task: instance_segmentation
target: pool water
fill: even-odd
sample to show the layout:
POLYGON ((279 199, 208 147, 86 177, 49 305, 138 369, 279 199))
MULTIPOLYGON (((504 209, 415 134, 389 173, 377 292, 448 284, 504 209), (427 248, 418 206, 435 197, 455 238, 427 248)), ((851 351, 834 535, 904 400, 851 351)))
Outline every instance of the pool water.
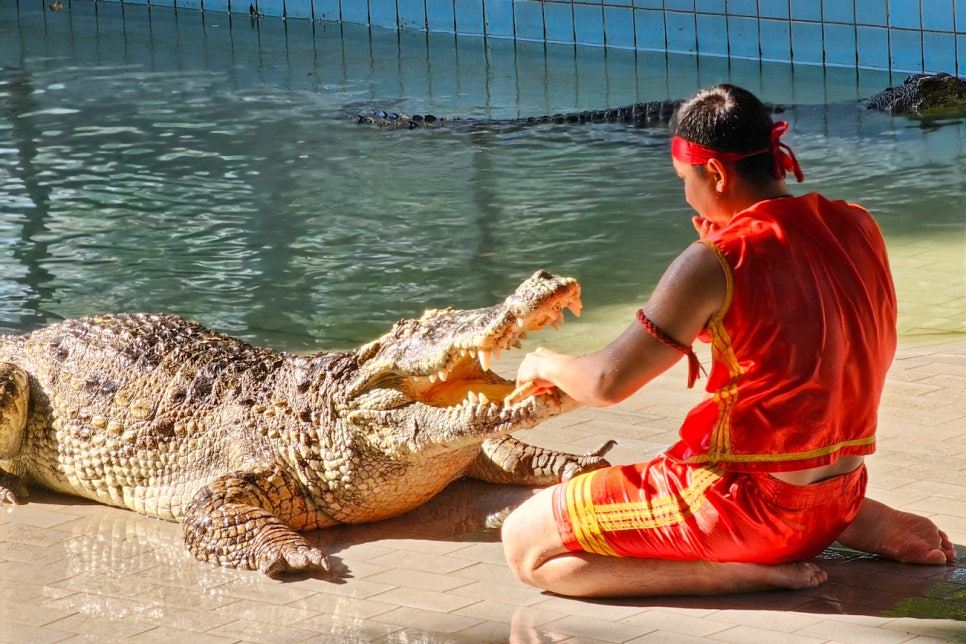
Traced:
POLYGON ((538 267, 581 279, 586 315, 560 340, 573 350, 597 346, 630 322, 670 259, 695 238, 681 187, 669 164, 667 132, 606 125, 384 131, 358 124, 346 114, 348 107, 500 119, 686 97, 702 86, 728 81, 744 85, 768 101, 784 105, 791 130, 786 138, 805 168, 806 182, 791 188, 862 203, 877 216, 889 243, 900 297, 900 331, 906 336, 966 332, 966 136, 961 122, 930 125, 863 110, 858 99, 898 81, 887 74, 499 41, 265 18, 260 19, 123 4, 74 2, 63 12, 44 12, 42 3, 0 2, 0 332, 22 332, 65 317, 133 310, 175 312, 256 343, 299 351, 355 346, 384 332, 393 321, 435 306, 475 307, 496 303, 538 267))

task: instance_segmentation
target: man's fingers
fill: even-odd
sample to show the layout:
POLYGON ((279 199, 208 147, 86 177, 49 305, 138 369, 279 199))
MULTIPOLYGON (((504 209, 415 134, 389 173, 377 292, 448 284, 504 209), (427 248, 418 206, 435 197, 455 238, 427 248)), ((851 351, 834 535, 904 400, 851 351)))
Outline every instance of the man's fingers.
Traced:
POLYGON ((532 381, 527 381, 517 386, 504 400, 504 404, 512 404, 530 396, 535 396, 549 391, 550 387, 538 386, 532 381))

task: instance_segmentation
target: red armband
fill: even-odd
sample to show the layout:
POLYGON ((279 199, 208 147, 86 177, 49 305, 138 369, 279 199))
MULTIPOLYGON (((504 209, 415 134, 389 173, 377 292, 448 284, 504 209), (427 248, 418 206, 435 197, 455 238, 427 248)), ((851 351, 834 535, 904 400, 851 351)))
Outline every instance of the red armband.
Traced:
POLYGON ((637 310, 637 319, 645 330, 652 336, 668 347, 685 355, 688 359, 689 366, 688 381, 688 388, 692 388, 698 377, 704 370, 692 347, 682 344, 671 337, 659 328, 644 314, 643 309, 637 310))

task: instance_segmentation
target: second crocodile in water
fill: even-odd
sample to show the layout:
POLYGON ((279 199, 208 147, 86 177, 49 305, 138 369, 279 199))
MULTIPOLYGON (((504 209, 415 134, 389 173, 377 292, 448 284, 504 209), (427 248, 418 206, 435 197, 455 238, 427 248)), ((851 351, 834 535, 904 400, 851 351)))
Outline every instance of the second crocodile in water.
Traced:
POLYGON ((578 282, 540 271, 525 281, 501 304, 476 310, 431 310, 420 318, 399 321, 388 333, 356 350, 297 355, 259 348, 174 316, 129 314, 68 320, 26 335, 0 337, 0 501, 22 502, 26 494, 24 482, 182 523, 186 546, 199 560, 271 573, 328 567, 324 554, 298 532, 330 526, 374 521, 401 514, 426 502, 456 478, 467 475, 498 483, 546 485, 607 464, 603 457, 612 442, 587 455, 567 454, 530 446, 508 435, 576 407, 576 403, 558 391, 505 401, 515 384, 490 371, 490 361, 531 332, 560 322, 565 308, 580 312, 578 282))
MULTIPOLYGON (((359 123, 391 129, 412 129, 448 126, 455 129, 478 130, 515 128, 543 124, 615 123, 640 128, 666 126, 683 100, 665 100, 638 103, 600 110, 587 110, 534 117, 499 119, 472 119, 456 117, 440 117, 429 114, 409 114, 381 109, 347 109, 348 114, 359 123)), ((885 112, 898 116, 928 120, 946 117, 961 117, 966 115, 966 80, 943 72, 934 74, 914 74, 907 77, 902 84, 886 88, 861 102, 867 109, 885 112)), ((777 113, 784 111, 785 107, 775 105, 771 108, 777 113)))

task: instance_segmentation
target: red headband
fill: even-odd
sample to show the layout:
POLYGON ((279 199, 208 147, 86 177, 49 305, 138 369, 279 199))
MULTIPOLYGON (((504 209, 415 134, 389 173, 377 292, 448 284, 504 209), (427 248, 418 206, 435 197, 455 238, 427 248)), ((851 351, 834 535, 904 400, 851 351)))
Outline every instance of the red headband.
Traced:
POLYGON ((739 153, 718 151, 710 149, 677 136, 672 138, 672 156, 680 162, 695 165, 702 165, 713 158, 723 162, 733 162, 769 152, 773 154, 775 165, 774 173, 777 178, 784 179, 787 172, 792 171, 799 182, 804 181, 804 176, 796 157, 788 145, 781 142, 780 137, 788 130, 788 123, 784 121, 778 121, 773 124, 769 148, 747 153, 739 153))

